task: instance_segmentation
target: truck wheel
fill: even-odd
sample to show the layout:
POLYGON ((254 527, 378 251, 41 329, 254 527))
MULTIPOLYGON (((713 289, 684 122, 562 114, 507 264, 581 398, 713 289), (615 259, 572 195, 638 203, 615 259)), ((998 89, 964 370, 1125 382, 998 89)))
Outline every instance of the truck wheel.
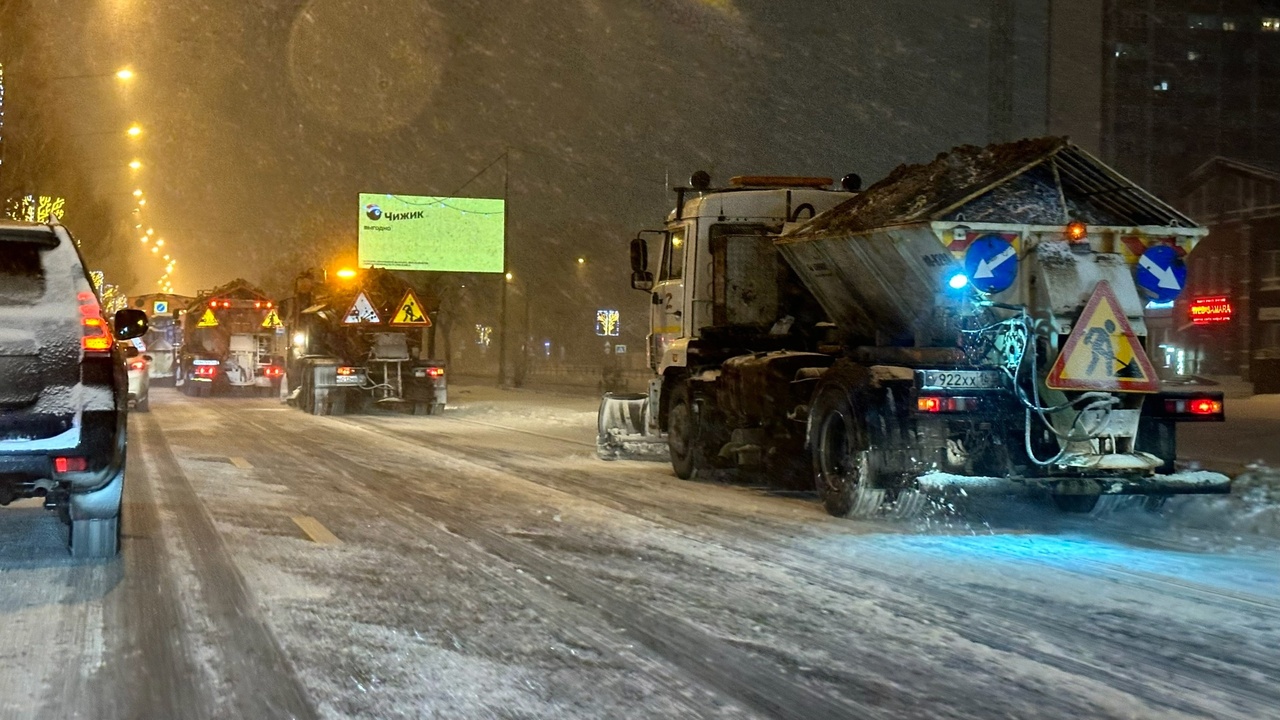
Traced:
POLYGON ((673 468, 677 476, 682 479, 694 479, 705 466, 698 423, 691 392, 687 382, 679 382, 673 388, 673 393, 668 412, 668 444, 673 468))
POLYGON ((828 513, 837 517, 872 514, 884 500, 885 490, 878 486, 879 474, 874 466, 864 412, 855 405, 853 398, 860 379, 850 370, 833 377, 820 388, 812 406, 811 417, 813 422, 810 440, 816 489, 828 513))
POLYGON ((118 554, 120 542, 121 517, 118 513, 114 518, 70 520, 70 548, 72 556, 77 559, 94 559, 113 558, 118 554))
POLYGON ((423 402, 416 402, 414 405, 412 414, 416 416, 425 416, 431 414, 431 404, 423 402))

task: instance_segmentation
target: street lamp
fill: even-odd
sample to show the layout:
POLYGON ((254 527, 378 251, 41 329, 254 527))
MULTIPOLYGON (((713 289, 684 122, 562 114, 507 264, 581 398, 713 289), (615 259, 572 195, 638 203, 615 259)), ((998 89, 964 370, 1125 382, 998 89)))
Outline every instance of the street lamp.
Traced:
POLYGON ((128 167, 133 170, 138 170, 142 167, 142 163, 135 159, 128 164, 128 167))
POLYGON ((140 136, 142 132, 141 126, 134 122, 126 131, 127 135, 132 138, 136 138, 140 136))

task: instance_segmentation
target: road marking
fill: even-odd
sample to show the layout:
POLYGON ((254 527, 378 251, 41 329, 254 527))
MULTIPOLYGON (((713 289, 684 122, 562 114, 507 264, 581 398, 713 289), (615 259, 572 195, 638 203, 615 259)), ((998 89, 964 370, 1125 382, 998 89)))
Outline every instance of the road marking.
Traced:
POLYGON ((318 544, 341 544, 340 540, 317 520, 309 516, 296 516, 291 519, 312 541, 318 544))
POLYGON ((231 464, 238 468, 245 469, 253 469, 254 466, 246 459, 242 457, 228 457, 231 464))

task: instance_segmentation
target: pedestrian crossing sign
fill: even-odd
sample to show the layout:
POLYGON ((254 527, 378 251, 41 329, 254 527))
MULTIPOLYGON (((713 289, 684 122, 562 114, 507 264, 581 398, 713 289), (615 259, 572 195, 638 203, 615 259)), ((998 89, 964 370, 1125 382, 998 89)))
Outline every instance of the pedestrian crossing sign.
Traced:
POLYGON ((361 291, 355 299, 351 307, 345 315, 343 320, 343 324, 381 324, 381 318, 365 293, 361 291))
POLYGON ((275 308, 271 308, 268 313, 262 324, 262 327, 267 328, 281 328, 283 324, 275 308))
POLYGON ((417 326, 425 328, 431 327, 432 323, 423 308, 422 304, 413 291, 409 290, 399 305, 397 311, 390 322, 391 326, 417 326))
POLYGON ((211 309, 207 308, 197 324, 197 328, 209 328, 218 326, 219 322, 211 309))
POLYGON ((1114 292, 1105 280, 1098 284, 1046 379, 1047 387, 1058 390, 1150 393, 1159 391, 1159 380, 1152 365, 1126 317, 1114 292))

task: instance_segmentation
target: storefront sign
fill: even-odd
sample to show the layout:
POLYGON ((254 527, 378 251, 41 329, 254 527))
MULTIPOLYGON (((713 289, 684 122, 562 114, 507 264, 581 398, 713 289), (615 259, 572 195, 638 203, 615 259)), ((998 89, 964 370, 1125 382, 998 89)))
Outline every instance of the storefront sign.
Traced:
POLYGON ((1234 309, 1228 297, 1224 296, 1194 298, 1189 305, 1189 314, 1192 324, 1202 325, 1229 322, 1232 318, 1234 309))

